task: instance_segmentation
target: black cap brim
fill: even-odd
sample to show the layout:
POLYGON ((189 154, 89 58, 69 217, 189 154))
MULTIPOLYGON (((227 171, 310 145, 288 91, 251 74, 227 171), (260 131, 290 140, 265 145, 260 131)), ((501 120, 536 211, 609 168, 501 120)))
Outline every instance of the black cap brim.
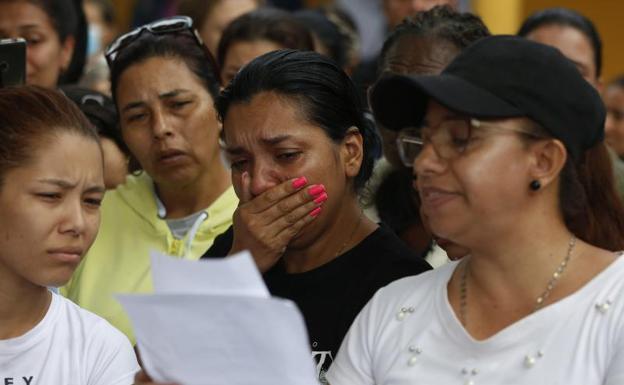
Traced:
POLYGON ((429 98, 432 98, 449 109, 472 116, 480 118, 497 118, 516 117, 525 115, 522 111, 484 89, 479 88, 460 78, 449 74, 418 76, 391 75, 381 78, 374 87, 370 96, 370 101, 376 120, 388 129, 399 130, 405 127, 411 127, 419 125, 423 120, 429 98))

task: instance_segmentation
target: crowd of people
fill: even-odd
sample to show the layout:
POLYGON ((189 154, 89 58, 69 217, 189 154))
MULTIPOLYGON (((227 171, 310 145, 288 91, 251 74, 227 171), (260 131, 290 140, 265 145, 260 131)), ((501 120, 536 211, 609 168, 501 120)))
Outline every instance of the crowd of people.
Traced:
POLYGON ((134 329, 114 294, 152 292, 150 251, 190 260, 224 258, 248 249, 271 295, 291 300, 302 313, 320 384, 524 384, 551 383, 607 385, 624 384, 624 266, 619 258, 624 249, 624 75, 603 83, 601 38, 592 20, 567 8, 546 8, 527 17, 515 35, 492 35, 478 15, 458 11, 457 1, 383 1, 388 27, 386 39, 376 60, 362 59, 357 26, 349 13, 334 5, 292 12, 272 7, 263 0, 181 0, 170 3, 169 15, 118 33, 112 3, 99 0, 0 0, 0 37, 26 39, 26 84, 0 89, 0 378, 7 384, 156 384, 142 367, 134 329))

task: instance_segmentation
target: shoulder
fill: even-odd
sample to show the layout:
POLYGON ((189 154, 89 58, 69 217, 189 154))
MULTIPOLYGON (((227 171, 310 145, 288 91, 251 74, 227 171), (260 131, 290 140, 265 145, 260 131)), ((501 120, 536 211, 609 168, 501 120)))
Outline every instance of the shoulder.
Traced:
POLYGON ((82 351, 82 356, 91 380, 89 383, 99 384, 112 383, 130 383, 125 380, 132 380, 132 376, 138 369, 138 365, 134 351, 127 337, 105 320, 93 313, 81 308, 69 300, 59 295, 53 294, 61 303, 61 315, 57 327, 66 327, 68 336, 73 345, 82 351))
MULTIPOLYGON (((360 244, 359 253, 367 262, 377 268, 377 272, 389 271, 389 273, 396 272, 400 273, 400 276, 395 278, 418 274, 431 269, 431 267, 423 258, 410 248, 400 239, 386 226, 381 224, 378 229, 373 232, 360 244)), ((367 266, 367 268, 371 268, 372 266, 367 266)))

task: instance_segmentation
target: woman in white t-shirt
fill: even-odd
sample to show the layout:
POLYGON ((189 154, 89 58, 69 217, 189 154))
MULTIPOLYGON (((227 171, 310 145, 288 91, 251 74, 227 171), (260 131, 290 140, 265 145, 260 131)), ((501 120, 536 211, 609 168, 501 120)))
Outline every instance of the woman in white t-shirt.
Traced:
POLYGON ((101 385, 132 385, 134 373, 138 370, 137 360, 128 339, 104 320, 47 289, 65 284, 95 238, 99 224, 99 205, 104 193, 102 152, 96 132, 74 104, 59 92, 31 86, 0 89, 0 383, 37 385, 58 384, 101 385))
POLYGON ((423 208, 435 233, 471 250, 471 255, 430 272, 397 281, 380 290, 356 318, 327 376, 331 385, 476 384, 542 384, 591 385, 624 383, 624 262, 614 250, 623 250, 624 212, 613 186, 608 154, 603 143, 605 111, 597 92, 583 79, 577 68, 555 49, 516 37, 498 36, 483 39, 467 48, 438 76, 390 76, 379 81, 370 97, 375 116, 387 127, 408 128, 402 145, 405 156, 411 157, 423 208))

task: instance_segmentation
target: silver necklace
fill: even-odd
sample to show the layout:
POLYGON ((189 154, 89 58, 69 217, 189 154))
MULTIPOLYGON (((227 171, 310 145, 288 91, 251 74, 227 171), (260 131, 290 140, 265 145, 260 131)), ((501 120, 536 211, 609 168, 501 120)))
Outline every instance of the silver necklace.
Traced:
MULTIPOLYGON (((543 306, 546 300, 550 295, 564 271, 569 263, 576 242, 576 238, 573 234, 568 244, 568 247, 566 255, 550 278, 545 289, 539 297, 537 297, 533 311, 534 312, 543 306)), ((469 264, 469 258, 464 264, 460 278, 460 307, 459 311, 460 321, 465 328, 467 324, 467 280, 469 264)))

